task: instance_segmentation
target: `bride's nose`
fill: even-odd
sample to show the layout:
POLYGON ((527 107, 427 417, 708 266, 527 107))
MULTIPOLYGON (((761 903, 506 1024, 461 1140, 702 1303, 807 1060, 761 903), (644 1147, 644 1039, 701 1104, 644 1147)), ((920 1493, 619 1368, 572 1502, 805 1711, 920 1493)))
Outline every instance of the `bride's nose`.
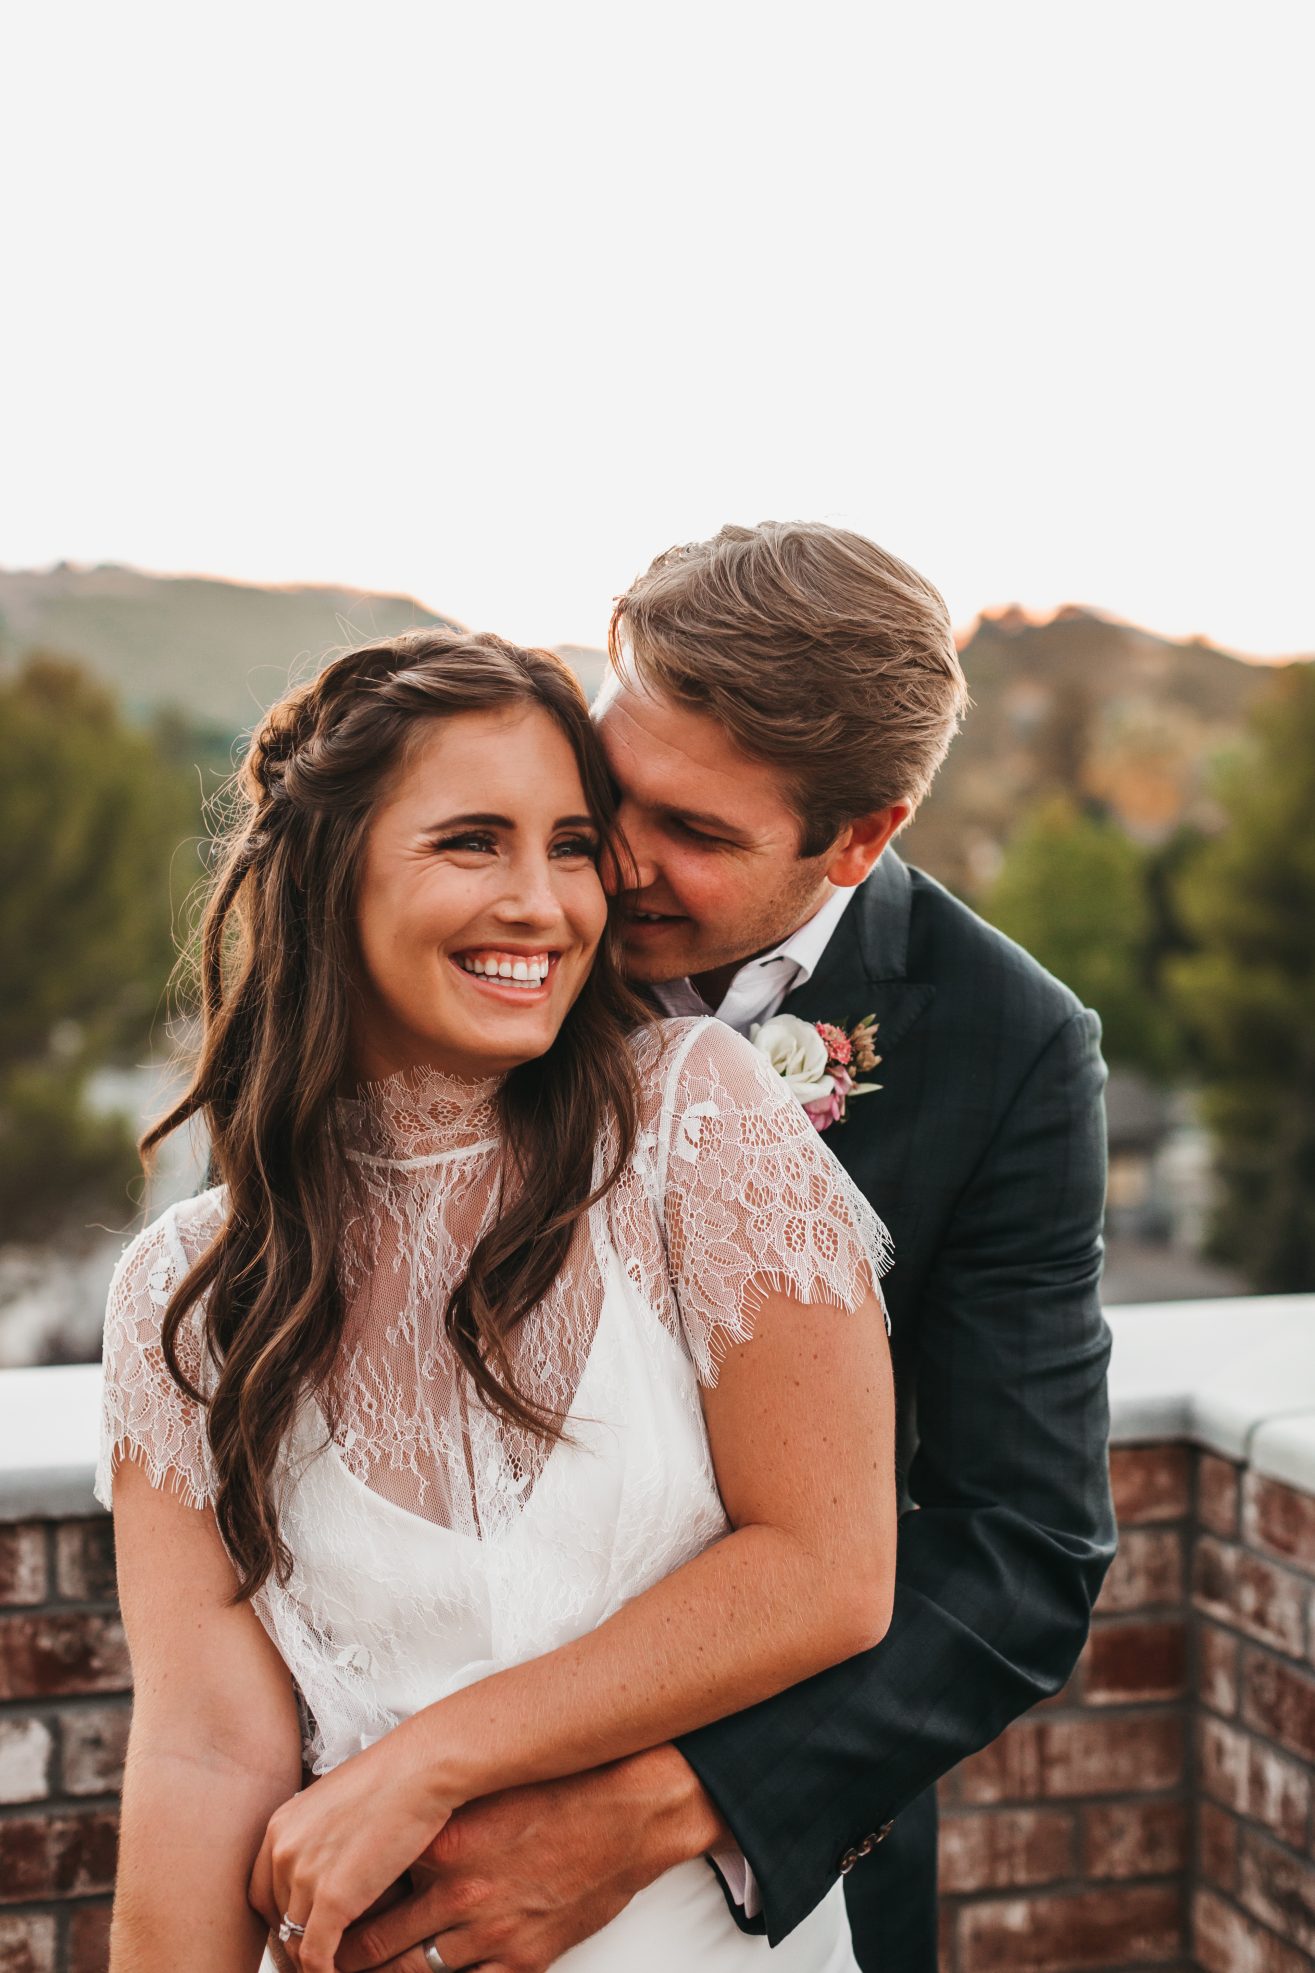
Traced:
POLYGON ((509 869, 509 882, 493 913, 504 922, 544 928, 558 924, 562 917, 562 905, 552 881, 552 865, 546 857, 526 855, 515 859, 509 869))

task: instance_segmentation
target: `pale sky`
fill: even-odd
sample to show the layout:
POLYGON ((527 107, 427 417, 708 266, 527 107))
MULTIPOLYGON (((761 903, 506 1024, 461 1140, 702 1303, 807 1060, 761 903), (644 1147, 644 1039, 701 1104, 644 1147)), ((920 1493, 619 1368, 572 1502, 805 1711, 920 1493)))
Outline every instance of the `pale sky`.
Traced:
POLYGON ((1197 632, 1258 655, 1315 651, 1310 122, 1312 11, 1306 0, 1061 0, 861 5, 740 0, 238 4, 38 3, 7 10, 1 35, 4 307, 0 308, 0 566, 107 560, 265 581, 323 581, 407 591, 473 625, 536 642, 601 642, 612 597, 657 550, 738 519, 824 517, 869 533, 937 581, 961 625, 985 605, 1087 602, 1176 635, 1197 632))

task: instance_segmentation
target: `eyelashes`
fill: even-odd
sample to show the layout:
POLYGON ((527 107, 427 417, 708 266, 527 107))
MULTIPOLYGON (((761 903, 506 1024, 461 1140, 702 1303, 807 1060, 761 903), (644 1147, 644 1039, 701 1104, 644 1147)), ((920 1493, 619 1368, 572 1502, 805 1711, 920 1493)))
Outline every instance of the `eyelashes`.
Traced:
MULTIPOLYGON (((496 853, 499 846, 497 838, 489 832, 471 831, 436 839, 433 846, 436 851, 465 851, 473 853, 496 853)), ((549 853, 559 858, 597 860, 601 853, 601 840, 593 836, 578 835, 559 839, 549 853)))

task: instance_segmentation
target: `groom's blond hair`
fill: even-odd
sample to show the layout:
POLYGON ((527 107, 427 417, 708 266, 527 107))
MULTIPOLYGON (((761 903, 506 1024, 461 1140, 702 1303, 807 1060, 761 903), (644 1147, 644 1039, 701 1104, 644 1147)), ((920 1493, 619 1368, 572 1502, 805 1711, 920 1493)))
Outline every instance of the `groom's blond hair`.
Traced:
POLYGON ((608 638, 612 663, 648 690, 717 719, 747 756, 781 766, 801 825, 801 855, 819 855, 853 819, 905 801, 915 808, 926 794, 969 703, 946 603, 935 588, 907 564, 856 533, 821 523, 762 523, 753 528, 726 526, 709 540, 673 547, 657 557, 616 603, 608 638))

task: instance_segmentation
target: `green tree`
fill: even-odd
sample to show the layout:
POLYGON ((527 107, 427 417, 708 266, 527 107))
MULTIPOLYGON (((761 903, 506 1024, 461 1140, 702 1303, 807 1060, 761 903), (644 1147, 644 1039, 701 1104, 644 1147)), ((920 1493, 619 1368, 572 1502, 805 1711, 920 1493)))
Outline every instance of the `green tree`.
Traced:
MULTIPOLYGON (((163 756, 151 737, 124 724, 110 695, 70 661, 36 653, 19 670, 0 679, 0 951, 0 1205, 9 1234, 39 1232, 70 1204, 117 1188, 136 1166, 125 1127, 89 1114, 82 1099, 87 1072, 117 1049, 139 1042, 159 1007, 174 960, 169 885, 175 852, 196 830, 194 797, 182 771, 163 756)), ((178 888, 185 889, 197 868, 194 851, 185 851, 178 888)))
POLYGON ((1315 664, 1286 667, 1250 717, 1250 749, 1228 763, 1219 780, 1227 826, 1187 864, 1178 882, 1178 905, 1197 950, 1170 963, 1170 981, 1192 1036, 1206 1085, 1206 1115, 1214 1131, 1223 1196, 1214 1235, 1217 1253, 1239 1265, 1262 1291, 1300 1291, 1315 1288, 1315 664))
POLYGON ((1085 813, 1063 796, 1036 805, 1011 841, 1003 865, 982 907, 989 920, 1028 950, 1101 1016, 1107 1059, 1160 1077, 1171 1073, 1176 1056, 1176 1030, 1150 979, 1150 957, 1156 931, 1144 852, 1113 823, 1085 813))
POLYGON ((151 738, 123 724, 111 696, 69 661, 36 654, 10 680, 0 682, 0 946, 6 959, 0 993, 0 1063, 43 1055, 56 1022, 77 1022, 98 1052, 145 1029, 174 960, 169 893, 170 864, 178 844, 195 829, 191 792, 179 769, 166 766, 151 738))

